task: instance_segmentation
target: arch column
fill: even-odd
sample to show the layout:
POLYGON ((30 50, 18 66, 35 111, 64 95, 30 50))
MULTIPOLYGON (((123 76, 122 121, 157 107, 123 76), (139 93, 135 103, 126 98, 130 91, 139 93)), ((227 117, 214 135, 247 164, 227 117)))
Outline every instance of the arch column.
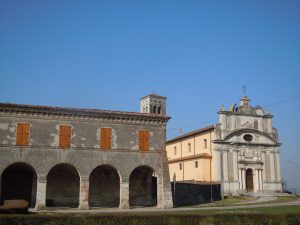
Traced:
POLYGON ((120 201, 119 208, 122 209, 129 209, 129 178, 127 177, 123 177, 122 181, 120 181, 120 201))
POLYGON ((88 177, 81 177, 80 183, 80 187, 79 202, 79 209, 89 209, 89 181, 88 177))
POLYGON ((46 194, 47 180, 45 175, 41 176, 38 176, 37 179, 37 183, 36 200, 36 204, 35 208, 36 210, 40 210, 46 208, 46 194))

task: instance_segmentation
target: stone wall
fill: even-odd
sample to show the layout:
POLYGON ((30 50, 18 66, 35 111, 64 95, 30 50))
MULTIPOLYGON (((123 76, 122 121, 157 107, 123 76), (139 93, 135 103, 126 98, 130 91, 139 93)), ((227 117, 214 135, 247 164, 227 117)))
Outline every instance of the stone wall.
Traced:
MULTIPOLYGON (((29 112, 14 108, 8 109, 0 104, 0 175, 9 166, 21 162, 31 167, 36 175, 36 208, 42 208, 46 206, 46 198, 49 204, 63 204, 67 202, 76 207, 79 203, 79 208, 89 208, 90 186, 91 173, 97 167, 106 165, 112 168, 118 175, 119 190, 117 195, 117 187, 111 188, 111 197, 114 201, 110 202, 110 197, 106 195, 99 197, 106 206, 116 206, 117 199, 119 208, 129 208, 129 185, 131 173, 138 167, 143 166, 150 168, 158 179, 157 186, 157 207, 162 208, 172 207, 172 201, 167 164, 165 150, 165 127, 168 117, 164 116, 146 115, 135 113, 113 112, 93 112, 92 116, 83 111, 75 112, 71 115, 58 113, 52 109, 44 111, 33 109, 29 112), (16 129, 17 123, 30 123, 30 140, 28 146, 16 146, 16 129), (72 126, 71 144, 70 148, 63 149, 59 147, 59 125, 68 125, 72 126), (58 164, 67 165, 73 168, 74 179, 59 180, 60 170, 52 178, 50 172, 58 164), (112 128, 112 148, 108 150, 100 150, 100 132, 103 127, 112 128), (59 191, 60 195, 56 201, 51 190, 57 192, 52 182, 63 183, 67 191, 72 182, 77 183, 72 191, 73 195, 69 198, 66 193, 59 191), (149 151, 139 151, 138 136, 139 130, 149 130, 149 151), (79 188, 78 197, 74 197, 76 192, 79 188)), ((102 175, 98 176, 104 183, 109 181, 102 175)), ((98 192, 92 192, 93 199, 97 199, 94 195, 98 192)), ((114 181, 116 177, 110 177, 110 182, 114 181)), ((106 190, 110 189, 109 187, 102 187, 106 190)))

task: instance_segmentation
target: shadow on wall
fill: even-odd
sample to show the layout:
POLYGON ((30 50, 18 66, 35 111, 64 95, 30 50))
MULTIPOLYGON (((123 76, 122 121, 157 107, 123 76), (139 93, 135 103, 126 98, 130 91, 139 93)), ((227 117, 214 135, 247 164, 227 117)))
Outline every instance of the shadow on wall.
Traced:
POLYGON ((174 207, 179 206, 196 205, 206 203, 208 202, 221 200, 221 185, 219 184, 202 184, 180 183, 176 183, 175 186, 175 197, 174 194, 174 184, 175 183, 171 182, 172 190, 172 194, 174 205, 174 207))

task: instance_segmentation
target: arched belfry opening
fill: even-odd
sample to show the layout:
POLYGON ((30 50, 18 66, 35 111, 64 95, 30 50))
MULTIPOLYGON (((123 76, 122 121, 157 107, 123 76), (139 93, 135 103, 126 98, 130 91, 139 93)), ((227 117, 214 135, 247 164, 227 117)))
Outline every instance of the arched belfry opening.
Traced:
POLYGON ((130 206, 153 206, 157 205, 157 177, 155 177, 154 170, 151 168, 147 166, 140 166, 136 168, 135 168, 131 174, 129 180, 129 202, 130 206))
POLYGON ((36 197, 37 175, 34 169, 29 165, 20 161, 19 163, 15 163, 7 167, 3 172, 1 176, 1 198, 0 205, 3 204, 4 200, 22 199, 28 201, 31 208, 35 207, 36 197))
POLYGON ((254 191, 253 184, 253 173, 252 169, 247 169, 246 172, 246 188, 247 192, 252 192, 254 191))
POLYGON ((166 97, 157 95, 155 94, 150 94, 140 99, 140 112, 143 113, 148 113, 157 114, 166 115, 166 97))
POLYGON ((46 207, 78 207, 79 203, 80 176, 76 168, 68 164, 58 164, 52 168, 49 172, 47 176, 46 201, 46 207))
POLYGON ((89 207, 118 207, 120 202, 120 178, 118 173, 116 169, 111 166, 107 165, 101 165, 94 169, 90 175, 89 194, 89 207))

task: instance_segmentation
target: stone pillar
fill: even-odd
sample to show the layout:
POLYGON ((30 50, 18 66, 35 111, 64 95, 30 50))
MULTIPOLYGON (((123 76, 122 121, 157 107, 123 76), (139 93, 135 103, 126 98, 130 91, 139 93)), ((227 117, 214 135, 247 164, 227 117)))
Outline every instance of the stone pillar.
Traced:
POLYGON ((277 171, 277 181, 281 182, 281 178, 280 163, 280 157, 278 152, 277 151, 276 156, 277 164, 276 162, 277 168, 275 168, 277 171))
POLYGON ((120 184, 120 201, 119 208, 122 209, 129 209, 129 183, 128 179, 126 180, 125 181, 123 177, 123 181, 120 184))
POLYGON ((251 170, 253 171, 253 192, 257 192, 259 190, 259 186, 258 177, 259 177, 258 173, 258 169, 256 168, 251 170))
POLYGON ((242 178, 241 177, 242 171, 240 170, 243 170, 239 168, 238 170, 238 174, 239 178, 238 176, 239 184, 239 189, 242 190, 242 178))
POLYGON ((79 205, 78 209, 89 209, 89 181, 88 177, 81 177, 80 184, 80 188, 79 205))
POLYGON ((35 209, 38 210, 44 209, 46 206, 46 193, 47 181, 46 176, 38 176, 37 179, 37 183, 36 200, 36 204, 35 209))
POLYGON ((164 193, 163 186, 163 182, 162 177, 157 177, 157 208, 163 208, 163 197, 164 193))
POLYGON ((221 160, 220 156, 221 158, 221 153, 219 149, 218 148, 215 152, 215 156, 216 172, 216 179, 217 181, 221 181, 221 160))
POLYGON ((246 190, 246 169, 243 169, 242 173, 243 181, 243 189, 246 190))
POLYGON ((264 186, 263 181, 264 183, 263 174, 263 169, 260 170, 261 177, 260 175, 261 181, 261 190, 263 191, 264 190, 264 186))
MULTIPOLYGON (((234 182, 235 182, 239 179, 238 174, 238 160, 237 151, 233 151, 233 168, 234 182)), ((236 185, 235 184, 235 189, 236 189, 236 185)), ((238 190, 234 190, 236 191, 238 190)))
POLYGON ((258 187, 258 191, 261 190, 261 184, 260 175, 261 177, 260 173, 260 169, 256 169, 257 171, 257 175, 258 187))
POLYGON ((271 177, 270 181, 275 181, 276 179, 275 174, 275 170, 274 166, 275 168, 274 161, 274 153, 271 152, 270 155, 270 176, 271 174, 270 178, 271 177))
POLYGON ((262 177, 263 181, 266 181, 266 175, 265 173, 266 169, 266 165, 265 167, 266 163, 266 156, 264 155, 266 155, 265 151, 262 155, 262 160, 264 164, 263 163, 262 172, 262 177))
POLYGON ((224 181, 228 181, 228 164, 227 151, 223 151, 223 170, 224 178, 223 176, 224 181))

